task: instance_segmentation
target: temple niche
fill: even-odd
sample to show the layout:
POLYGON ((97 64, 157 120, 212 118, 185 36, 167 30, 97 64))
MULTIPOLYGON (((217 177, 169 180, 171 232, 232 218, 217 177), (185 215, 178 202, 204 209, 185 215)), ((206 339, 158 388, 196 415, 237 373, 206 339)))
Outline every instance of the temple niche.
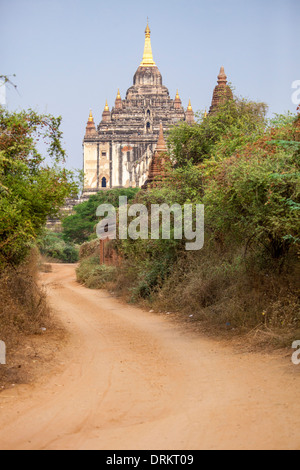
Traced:
POLYGON ((102 119, 96 128, 92 112, 90 112, 83 144, 85 181, 84 192, 86 196, 107 188, 132 187, 141 187, 145 184, 149 174, 149 169, 157 144, 160 132, 165 132, 173 125, 183 120, 190 124, 194 123, 194 114, 190 101, 186 110, 183 106, 178 91, 174 99, 170 98, 168 88, 164 86, 162 76, 153 58, 151 43, 151 33, 148 23, 145 32, 145 41, 143 58, 133 78, 133 85, 128 89, 124 100, 118 90, 114 105, 111 111, 107 101, 102 114, 102 119))

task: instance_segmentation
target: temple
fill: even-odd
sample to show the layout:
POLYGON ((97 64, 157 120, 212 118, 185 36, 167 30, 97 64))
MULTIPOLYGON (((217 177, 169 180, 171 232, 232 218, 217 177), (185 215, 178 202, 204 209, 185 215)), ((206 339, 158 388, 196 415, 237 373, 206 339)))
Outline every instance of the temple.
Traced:
POLYGON ((101 123, 96 127, 92 112, 89 116, 83 143, 85 183, 83 192, 87 196, 106 188, 131 187, 143 187, 149 178, 149 172, 160 133, 167 131, 171 126, 181 121, 185 121, 191 125, 194 121, 194 113, 190 101, 187 109, 183 108, 178 90, 174 99, 170 98, 168 89, 163 85, 162 76, 153 58, 151 43, 151 33, 148 23, 145 32, 145 41, 143 57, 133 79, 133 85, 128 89, 124 100, 118 90, 114 106, 110 111, 107 101, 103 111, 101 123))

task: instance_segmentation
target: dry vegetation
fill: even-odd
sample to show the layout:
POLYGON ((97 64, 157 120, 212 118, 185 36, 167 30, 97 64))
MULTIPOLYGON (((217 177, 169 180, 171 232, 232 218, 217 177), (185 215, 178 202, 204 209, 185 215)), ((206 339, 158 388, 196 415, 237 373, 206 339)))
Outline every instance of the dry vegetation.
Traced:
POLYGON ((22 264, 18 267, 7 267, 0 277, 0 315, 1 337, 8 345, 12 346, 20 334, 36 334, 40 332, 41 328, 46 326, 49 322, 50 317, 45 294, 41 288, 37 285, 38 266, 37 261, 38 253, 32 252, 31 256, 22 264))
POLYGON ((97 251, 93 252, 93 246, 97 249, 98 243, 85 244, 80 265, 77 272, 78 279, 88 287, 97 288, 107 287, 129 303, 136 303, 143 307, 153 309, 160 313, 171 313, 171 317, 207 334, 230 337, 247 336, 247 347, 260 346, 283 347, 290 346, 293 340, 300 336, 300 312, 299 289, 295 281, 299 276, 299 265, 297 257, 297 250, 292 250, 283 263, 279 265, 262 250, 255 246, 245 253, 245 249, 232 245, 231 249, 223 247, 214 241, 207 242, 202 251, 183 254, 173 266, 168 278, 161 282, 157 280, 156 287, 152 289, 150 295, 143 296, 145 283, 149 281, 148 273, 141 274, 132 260, 126 258, 118 269, 99 265, 97 251))
POLYGON ((8 267, 0 274, 0 339, 6 343, 7 351, 7 362, 9 366, 1 366, 0 371, 0 387, 9 382, 27 381, 23 371, 15 369, 21 369, 28 356, 24 353, 25 347, 30 350, 33 346, 28 346, 28 339, 42 335, 53 326, 50 316, 50 311, 47 302, 45 293, 37 283, 38 277, 38 266, 39 256, 37 251, 32 251, 30 255, 24 263, 17 267, 8 267))
POLYGON ((292 340, 298 338, 300 334, 300 313, 299 290, 295 282, 299 274, 296 253, 291 253, 285 264, 278 271, 278 266, 260 252, 254 252, 245 257, 243 251, 237 249, 224 253, 215 246, 195 254, 189 254, 178 262, 175 269, 153 300, 153 307, 160 311, 171 311, 179 314, 190 322, 201 322, 202 327, 212 331, 248 334, 253 337, 254 342, 262 344, 271 344, 275 346, 290 346, 292 340))
POLYGON ((90 242, 85 243, 81 246, 80 251, 80 264, 76 271, 77 276, 77 280, 82 284, 88 288, 95 289, 99 289, 104 287, 108 287, 113 280, 116 274, 116 268, 112 266, 106 266, 100 265, 100 247, 99 240, 97 239, 90 242))

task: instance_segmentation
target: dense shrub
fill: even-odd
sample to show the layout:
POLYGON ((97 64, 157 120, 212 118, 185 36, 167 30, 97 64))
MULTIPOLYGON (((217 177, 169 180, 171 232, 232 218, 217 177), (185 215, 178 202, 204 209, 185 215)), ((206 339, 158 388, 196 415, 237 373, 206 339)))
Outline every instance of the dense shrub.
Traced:
POLYGON ((204 201, 206 208, 207 223, 212 230, 225 237, 237 239, 245 243, 261 243, 270 253, 272 257, 279 258, 287 252, 293 243, 296 243, 299 236, 300 223, 299 214, 300 207, 299 203, 300 189, 299 185, 300 163, 298 156, 292 149, 284 149, 270 142, 268 146, 264 140, 246 147, 232 158, 223 160, 216 168, 214 174, 206 181, 204 201))
POLYGON ((98 238, 96 239, 85 243, 81 245, 79 253, 80 260, 91 257, 96 257, 100 258, 100 243, 98 238))
POLYGON ((66 263, 76 263, 79 258, 79 248, 70 243, 66 243, 63 239, 61 233, 56 233, 49 231, 45 231, 44 235, 40 237, 37 242, 38 247, 42 255, 43 255, 54 260, 59 261, 66 263))
POLYGON ((113 280, 115 275, 116 267, 110 266, 100 265, 99 257, 88 257, 90 258, 83 259, 80 264, 76 271, 78 281, 87 287, 93 289, 100 289, 107 286, 107 283, 113 280))

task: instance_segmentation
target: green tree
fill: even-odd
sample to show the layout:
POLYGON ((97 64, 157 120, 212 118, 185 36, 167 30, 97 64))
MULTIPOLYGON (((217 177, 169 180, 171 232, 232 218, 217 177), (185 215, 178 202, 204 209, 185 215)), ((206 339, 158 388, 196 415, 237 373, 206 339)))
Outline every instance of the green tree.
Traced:
POLYGON ((114 189, 106 191, 102 191, 97 194, 90 197, 88 201, 83 202, 74 208, 75 214, 67 217, 63 221, 63 237, 66 242, 72 242, 81 244, 96 236, 95 228, 98 222, 96 215, 96 212, 99 205, 107 203, 112 205, 117 208, 119 207, 119 196, 126 196, 129 202, 134 199, 139 189, 131 188, 127 189, 114 189))
POLYGON ((247 143, 228 159, 224 159, 214 166, 214 172, 210 171, 206 179, 204 201, 206 208, 206 221, 211 231, 230 240, 234 239, 244 243, 261 243, 270 253, 273 258, 279 258, 286 254, 292 244, 299 242, 300 220, 299 215, 300 203, 300 173, 299 156, 300 144, 291 140, 293 136, 290 123, 276 129, 271 129, 253 143, 247 143))
POLYGON ((66 198, 77 194, 78 186, 74 173, 67 171, 64 167, 66 155, 61 145, 62 134, 60 130, 61 118, 57 118, 50 115, 40 115, 31 110, 11 113, 0 106, 0 247, 0 265, 8 264, 18 264, 25 258, 33 242, 41 232, 49 216, 53 217, 57 215, 66 198), (47 164, 45 159, 38 150, 40 140, 47 144, 47 153, 53 164, 47 164))
POLYGON ((220 107, 219 111, 206 117, 202 113, 198 117, 198 121, 193 126, 186 123, 181 123, 171 129, 168 141, 171 152, 177 167, 183 167, 189 162, 195 165, 200 163, 209 158, 216 157, 220 151, 228 157, 240 146, 245 144, 245 140, 253 141, 266 125, 266 121, 265 117, 267 109, 266 103, 258 103, 239 98, 235 99, 227 102, 220 107))

